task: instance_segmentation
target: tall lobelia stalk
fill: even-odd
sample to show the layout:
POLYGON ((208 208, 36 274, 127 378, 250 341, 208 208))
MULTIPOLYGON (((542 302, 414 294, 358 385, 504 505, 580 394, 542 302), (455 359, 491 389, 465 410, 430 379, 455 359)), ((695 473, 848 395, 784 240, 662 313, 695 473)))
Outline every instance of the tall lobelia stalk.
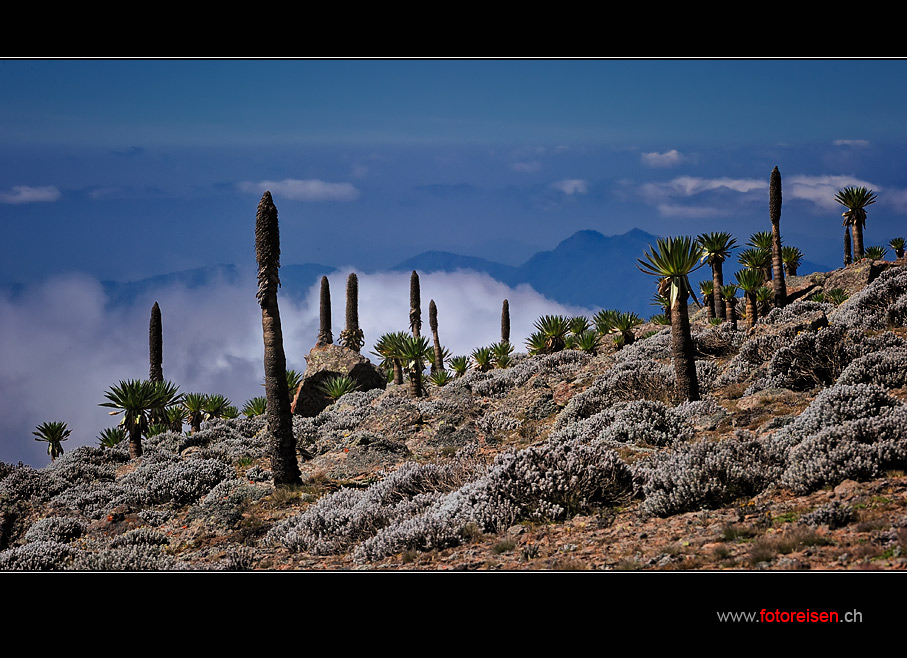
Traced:
POLYGON ((354 273, 350 273, 347 282, 346 309, 346 327, 341 333, 339 338, 341 345, 356 352, 360 352, 361 348, 364 344, 364 335, 359 326, 358 307, 358 276, 354 273))
POLYGON ((433 374, 444 370, 443 355, 438 333, 437 306, 432 298, 429 305, 429 323, 433 338, 434 354, 434 358, 431 367, 431 373, 433 374))
POLYGON ((782 202, 782 191, 781 176, 778 168, 776 165, 771 172, 770 181, 770 217, 772 230, 773 304, 778 309, 786 304, 787 294, 783 266, 782 249, 780 231, 780 222, 782 202))
POLYGON ((279 232, 277 210, 270 193, 266 190, 258 206, 255 231, 256 256, 258 264, 258 290, 256 296, 262 310, 265 381, 271 464, 275 486, 301 484, 301 476, 296 456, 296 443, 293 431, 289 392, 286 373, 286 363, 277 297, 278 288, 280 284, 278 272, 280 265, 279 232))
POLYGON ((509 306, 509 300, 503 300, 501 316, 501 343, 510 343, 510 332, 511 328, 509 306))
POLYGON ((149 349, 150 367, 149 380, 155 382, 163 382, 162 357, 162 320, 160 308, 158 302, 155 302, 152 308, 151 313, 149 329, 149 349))
POLYGON ((331 328, 331 304, 329 282, 327 277, 323 276, 321 280, 320 295, 320 326, 316 346, 321 347, 329 344, 333 344, 333 338, 331 328))
POLYGON ((422 324, 421 317, 421 299, 419 278, 417 273, 414 269, 411 274, 410 289, 410 327, 414 338, 419 338, 422 324))

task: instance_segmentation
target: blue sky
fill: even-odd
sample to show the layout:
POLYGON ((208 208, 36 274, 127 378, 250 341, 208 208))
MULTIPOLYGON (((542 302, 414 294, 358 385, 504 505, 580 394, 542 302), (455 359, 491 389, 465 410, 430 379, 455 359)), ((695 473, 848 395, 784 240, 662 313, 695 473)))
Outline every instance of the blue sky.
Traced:
MULTIPOLYGON (((145 375, 142 351, 114 338, 147 323, 146 307, 114 320, 95 287, 99 279, 126 280, 219 263, 253 266, 254 210, 263 191, 270 188, 280 212, 283 264, 313 262, 377 272, 424 250, 439 249, 516 264, 585 228, 616 235, 636 227, 661 236, 729 229, 743 243, 752 232, 768 228, 768 180, 772 167, 779 166, 783 181, 782 235, 815 262, 839 267, 843 249, 835 191, 848 184, 866 185, 880 194, 866 221, 867 246, 907 233, 907 121, 907 60, 555 61, 110 61, 0 60, 0 216, 4 237, 0 253, 0 285, 26 284, 27 296, 4 298, 0 352, 10 368, 0 378, 5 416, 17 416, 16 427, 0 427, 0 458, 8 462, 36 424, 75 411, 49 408, 26 393, 27 363, 39 353, 71 377, 66 385, 89 388, 100 403, 105 381, 145 375), (90 386, 77 383, 86 369, 99 372, 90 386), (83 299, 91 317, 73 320, 83 299), (64 353, 46 347, 73 342, 64 353)), ((199 359, 180 373, 185 387, 211 386, 253 368, 236 352, 241 368, 203 376, 199 359)), ((210 320, 237 303, 212 290, 206 302, 210 320)), ((179 309, 179 291, 160 291, 179 309)), ((93 443, 97 428, 89 428, 80 442, 93 443)))

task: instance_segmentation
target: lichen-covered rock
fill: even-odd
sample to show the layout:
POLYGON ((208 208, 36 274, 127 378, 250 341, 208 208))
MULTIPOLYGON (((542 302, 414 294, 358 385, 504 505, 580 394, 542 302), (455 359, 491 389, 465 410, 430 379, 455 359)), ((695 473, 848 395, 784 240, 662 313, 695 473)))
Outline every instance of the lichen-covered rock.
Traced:
POLYGON ((340 345, 329 344, 314 348, 305 356, 307 367, 300 385, 295 394, 293 405, 293 413, 308 417, 316 416, 332 402, 319 388, 322 383, 335 376, 346 375, 356 382, 359 391, 367 391, 378 388, 385 389, 387 384, 386 376, 380 369, 359 353, 340 345))

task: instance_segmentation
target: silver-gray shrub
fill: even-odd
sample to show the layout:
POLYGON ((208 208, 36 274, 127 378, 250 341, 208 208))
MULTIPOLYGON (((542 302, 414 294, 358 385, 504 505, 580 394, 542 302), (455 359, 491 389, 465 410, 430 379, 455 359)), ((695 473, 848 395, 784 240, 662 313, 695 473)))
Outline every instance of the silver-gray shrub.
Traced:
POLYGON ((792 326, 785 326, 775 333, 758 335, 751 337, 744 341, 738 352, 725 366, 714 384, 719 387, 734 384, 740 384, 759 377, 763 373, 774 354, 785 345, 789 345, 797 334, 797 329, 792 326))
POLYGON ((67 479, 45 469, 35 469, 29 466, 13 469, 0 483, 0 497, 6 497, 15 500, 37 502, 43 502, 49 500, 59 493, 67 489, 71 484, 67 479))
POLYGON ((145 458, 141 466, 118 481, 120 494, 112 504, 125 504, 131 507, 139 507, 170 502, 180 505, 196 502, 221 481, 235 477, 233 469, 227 464, 217 459, 191 458, 183 459, 173 456, 160 455, 153 459, 145 458))
POLYGON ((69 570, 78 571, 162 571, 173 570, 181 565, 165 553, 161 545, 144 543, 138 543, 130 545, 89 551, 83 551, 76 553, 74 560, 65 567, 69 570))
POLYGON ((811 512, 804 515, 799 519, 799 523, 803 525, 820 526, 825 525, 832 529, 843 527, 854 521, 856 517, 856 511, 851 505, 837 501, 821 505, 811 512))
POLYGON ((899 297, 888 307, 886 319, 889 325, 900 326, 907 325, 907 292, 899 297))
POLYGON ((487 413, 475 421, 476 427, 487 435, 492 436, 496 435, 502 432, 518 429, 523 423, 512 415, 507 409, 487 413))
POLYGON ((825 428, 816 434, 809 436, 790 449, 788 456, 788 466, 779 483, 798 493, 809 493, 825 486, 834 486, 846 479, 865 480, 876 478, 889 469, 902 469, 907 467, 907 407, 903 405, 880 417, 866 417, 825 428))
POLYGON ((679 445, 675 448, 653 454, 651 458, 634 464, 638 493, 644 498, 639 509, 643 515, 665 517, 680 513, 722 507, 742 498, 752 497, 762 492, 780 477, 784 465, 783 461, 773 454, 758 440, 746 437, 734 437, 715 442, 707 441, 679 445))
POLYGON ((673 393, 674 377, 673 368, 651 360, 640 360, 621 361, 601 375, 584 391, 573 396, 556 419, 555 428, 586 418, 606 409, 618 401, 630 401, 638 399, 659 400, 669 400, 673 393))
POLYGON ((50 540, 39 540, 0 552, 0 570, 17 571, 42 571, 63 570, 77 553, 70 545, 50 540))
POLYGON ((796 325, 800 331, 813 319, 823 314, 827 316, 836 309, 836 305, 829 303, 823 303, 807 300, 798 300, 786 306, 774 308, 765 316, 757 320, 757 325, 796 325))
POLYGON ((476 396, 499 398, 515 388, 525 385, 534 376, 539 375, 562 378, 574 373, 581 367, 589 363, 594 358, 584 352, 576 350, 562 350, 552 354, 523 357, 508 368, 490 370, 481 377, 475 375, 469 378, 459 378, 456 382, 460 385, 467 385, 476 396))
POLYGON ((776 431, 768 439, 771 450, 786 460, 791 449, 808 437, 818 434, 828 428, 835 428, 851 421, 885 416, 904 406, 901 402, 889 395, 884 388, 871 384, 843 384, 839 383, 820 392, 810 404, 795 420, 776 431))
POLYGON ((79 518, 54 516, 41 519, 35 522, 24 535, 25 542, 53 541, 61 543, 67 543, 82 536, 87 530, 87 524, 79 518))
POLYGON ((861 330, 847 328, 841 325, 831 325, 814 331, 805 330, 793 337, 789 344, 781 347, 773 354, 768 364, 763 370, 763 376, 753 382, 745 394, 750 394, 766 388, 785 388, 800 391, 833 384, 853 360, 872 353, 907 346, 904 340, 889 331, 878 335, 867 335, 861 330))
POLYGON ((781 347, 773 354, 766 370, 764 379, 746 391, 748 395, 764 388, 785 388, 798 391, 809 390, 819 386, 826 386, 832 383, 848 363, 848 352, 846 347, 847 331, 843 326, 836 325, 814 331, 803 331, 794 337, 790 343, 781 347))
POLYGON ((625 502, 632 493, 632 472, 614 451, 601 446, 566 441, 553 444, 549 443, 499 455, 483 476, 437 499, 419 515, 401 519, 360 544, 354 551, 354 559, 361 562, 373 560, 408 549, 430 550, 458 544, 463 540, 470 525, 487 532, 499 531, 520 520, 548 521, 562 519, 571 514, 588 512, 597 507, 614 506, 625 502))
POLYGON ((660 401, 639 400, 634 402, 618 403, 606 412, 610 417, 610 423, 597 435, 596 440, 604 442, 631 444, 641 446, 667 446, 677 442, 690 440, 694 434, 692 426, 678 413, 660 401))
POLYGON ((838 384, 872 383, 887 388, 898 388, 907 385, 907 347, 897 347, 887 350, 873 352, 855 359, 844 369, 838 378, 838 384))
POLYGON ((304 512, 277 525, 267 534, 266 543, 273 545, 280 544, 292 550, 311 552, 317 554, 331 554, 343 551, 352 545, 374 535, 381 529, 402 518, 407 518, 421 511, 442 493, 458 488, 482 470, 473 446, 460 451, 455 458, 442 464, 408 462, 365 490, 346 488, 319 500, 304 512))
POLYGON ((113 548, 144 545, 161 547, 169 544, 169 538, 163 531, 146 526, 133 529, 114 537, 109 544, 113 548))
POLYGON ((892 320, 897 324, 903 324, 904 317, 889 317, 889 307, 896 304, 907 290, 907 268, 901 266, 888 269, 862 290, 851 297, 828 317, 833 322, 842 324, 848 327, 866 330, 884 330, 892 320))
POLYGON ((614 361, 618 363, 630 361, 665 359, 670 359, 672 354, 670 328, 666 328, 657 333, 645 339, 638 340, 633 343, 618 350, 613 356, 614 361))

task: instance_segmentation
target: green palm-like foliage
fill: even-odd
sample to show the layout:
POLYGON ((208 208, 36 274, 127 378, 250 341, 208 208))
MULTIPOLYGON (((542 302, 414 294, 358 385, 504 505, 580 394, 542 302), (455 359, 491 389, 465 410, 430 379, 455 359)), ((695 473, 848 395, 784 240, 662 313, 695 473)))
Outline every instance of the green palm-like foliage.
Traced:
POLYGON ((772 233, 768 231, 760 231, 751 235, 749 241, 745 244, 752 248, 764 250, 770 252, 772 248, 772 233))
POLYGON ((170 430, 178 433, 182 431, 183 419, 184 419, 183 408, 179 403, 166 408, 166 422, 170 430))
POLYGON ((415 336, 405 335, 399 346, 399 357, 403 367, 408 372, 410 379, 411 391, 414 397, 422 397, 424 392, 422 384, 422 379, 426 354, 429 349, 428 339, 424 336, 415 336))
POLYGON ((612 330, 619 314, 618 310, 610 309, 600 311, 593 316, 593 322, 599 334, 603 336, 608 335, 612 330))
POLYGON ((737 287, 744 291, 746 299, 746 310, 747 324, 748 328, 752 328, 757 318, 756 300, 756 291, 763 286, 764 280, 762 274, 757 270, 749 269, 745 269, 736 273, 737 287))
POLYGON ((887 254, 887 249, 882 246, 870 246, 865 249, 864 256, 872 260, 883 260, 887 254))
POLYGON ((644 259, 637 259, 637 265, 641 271, 665 280, 670 290, 671 310, 672 352, 677 390, 680 397, 690 401, 699 400, 699 385, 695 367, 694 350, 689 321, 687 298, 693 293, 687 276, 702 265, 700 259, 703 255, 703 249, 700 243, 687 236, 658 239, 656 248, 644 253, 644 259))
POLYGON ((653 324, 665 326, 670 325, 670 319, 666 313, 652 315, 649 319, 649 322, 653 324))
POLYGON ((757 248, 752 248, 742 251, 738 256, 738 263, 749 269, 759 271, 762 276, 764 282, 767 278, 766 273, 771 264, 771 252, 757 248))
POLYGON ((878 194, 864 187, 848 186, 837 192, 834 200, 847 209, 842 215, 844 227, 850 227, 853 233, 854 251, 854 259, 859 260, 864 257, 863 246, 863 231, 867 218, 866 207, 876 202, 878 194))
POLYGON ((267 409, 267 400, 265 396, 260 396, 252 398, 245 403, 241 411, 242 414, 248 417, 260 416, 265 414, 267 409))
POLYGON ((895 237, 889 241, 889 246, 895 250, 896 255, 897 259, 903 259, 905 251, 905 239, 902 237, 895 237))
POLYGON ((803 254, 801 250, 794 246, 782 246, 782 258, 783 264, 789 276, 797 276, 797 271, 803 259, 803 254))
POLYGON ((183 396, 184 418, 190 426, 190 432, 194 434, 199 431, 201 423, 205 420, 206 412, 207 395, 200 393, 189 393, 183 396))
POLYGON ((98 437, 100 447, 113 448, 120 443, 126 438, 126 434, 124 428, 119 426, 102 430, 98 437))
POLYGON ((455 377, 462 377, 469 369, 471 364, 469 356, 461 355, 448 359, 448 364, 454 373, 455 377))
POLYGON ((402 345, 408 336, 407 332, 392 332, 381 335, 376 342, 372 353, 382 358, 381 366, 384 370, 393 370, 393 382, 398 385, 403 385, 403 366, 400 354, 402 349, 402 345))
POLYGON ((235 419, 239 417, 239 410, 236 406, 231 404, 225 407, 221 415, 221 418, 228 419, 235 419))
POLYGON ((570 332, 575 335, 581 334, 591 327, 589 321, 585 316, 576 316, 569 319, 569 324, 570 332))
POLYGON ((491 347, 494 363, 497 368, 505 368, 509 366, 511 361, 511 355, 514 351, 514 346, 507 341, 501 341, 494 344, 491 347))
POLYGON ((334 402, 344 395, 358 389, 358 385, 350 376, 341 374, 327 379, 321 383, 318 387, 324 394, 334 402))
POLYGON ((838 306, 848 299, 849 295, 843 288, 835 288, 828 291, 825 295, 825 300, 826 300, 838 306))
POLYGON ((540 332, 534 332, 528 336, 524 344, 525 344, 528 354, 533 356, 538 355, 545 354, 546 346, 547 344, 545 336, 540 332))
POLYGON ((631 345, 635 340, 635 336, 632 329, 642 323, 642 319, 636 314, 631 312, 622 312, 617 315, 612 328, 621 336, 621 345, 631 345))
POLYGON ((773 288, 763 285, 757 289, 755 293, 757 304, 758 317, 764 317, 770 311, 772 303, 774 300, 774 293, 773 288))
POLYGON ((492 347, 484 346, 475 349, 471 354, 471 358, 474 365, 474 369, 481 372, 485 372, 492 369, 494 364, 494 354, 491 348, 492 347))
POLYGON ((718 317, 725 318, 724 306, 720 297, 720 289, 723 284, 723 264, 730 256, 731 251, 737 246, 736 241, 729 232, 714 232, 699 235, 697 239, 703 250, 703 259, 711 267, 713 278, 713 298, 716 311, 718 317))
POLYGON ((730 325, 732 329, 737 330, 737 315, 736 311, 738 287, 734 284, 728 284, 721 287, 720 292, 726 311, 726 320, 730 325))
POLYGON ((210 394, 206 396, 204 405, 205 419, 216 418, 222 418, 231 406, 231 401, 221 394, 210 394))
POLYGON ((688 236, 682 236, 657 239, 657 247, 649 252, 644 252, 644 259, 637 259, 637 267, 642 271, 651 275, 666 279, 670 289, 670 298, 672 305, 677 298, 692 293, 687 275, 701 267, 700 259, 703 254, 703 247, 688 236))
POLYGON ((153 423, 149 425, 146 435, 147 439, 153 437, 163 433, 169 431, 169 425, 164 423, 153 423))
POLYGON ((545 339, 545 346, 544 353, 550 354, 563 350, 566 346, 566 340, 567 336, 570 332, 570 319, 564 316, 550 315, 545 315, 538 319, 534 325, 536 329, 545 339))
POLYGON ((590 329, 589 329, 574 337, 574 348, 593 355, 597 354, 599 336, 598 332, 590 329))
POLYGON ((72 430, 68 428, 66 422, 56 421, 49 421, 37 426, 35 431, 32 432, 35 437, 34 441, 42 441, 48 443, 47 454, 51 457, 52 461, 63 454, 62 442, 69 439, 72 430))
POLYGON ((130 456, 134 458, 142 456, 141 438, 148 430, 152 416, 161 417, 167 414, 166 409, 178 399, 178 387, 169 382, 153 382, 149 380, 125 380, 110 388, 104 395, 108 402, 100 403, 100 406, 116 409, 111 415, 124 414, 121 423, 128 434, 130 456))
POLYGON ((442 387, 448 383, 454 378, 448 370, 437 370, 429 376, 429 381, 438 387, 442 387))
POLYGON ((289 396, 291 400, 294 397, 299 385, 303 378, 304 374, 293 369, 288 369, 286 372, 287 385, 289 390, 289 396))

